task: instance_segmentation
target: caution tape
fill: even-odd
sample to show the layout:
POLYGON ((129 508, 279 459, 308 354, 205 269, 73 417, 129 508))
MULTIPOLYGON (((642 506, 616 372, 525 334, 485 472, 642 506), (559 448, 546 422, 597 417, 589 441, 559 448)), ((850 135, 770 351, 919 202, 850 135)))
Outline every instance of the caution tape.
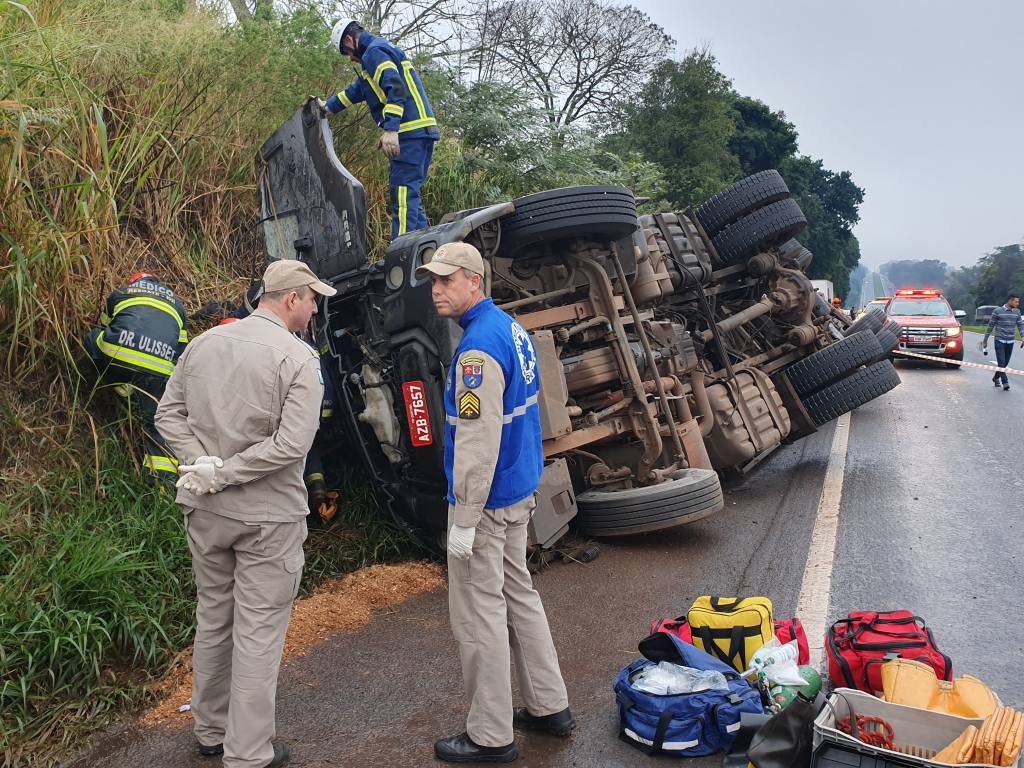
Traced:
POLYGON ((898 349, 893 349, 893 354, 935 362, 941 362, 966 367, 1024 376, 1024 371, 1005 367, 1001 367, 994 365, 981 364, 968 361, 951 359, 942 356, 921 354, 898 349))

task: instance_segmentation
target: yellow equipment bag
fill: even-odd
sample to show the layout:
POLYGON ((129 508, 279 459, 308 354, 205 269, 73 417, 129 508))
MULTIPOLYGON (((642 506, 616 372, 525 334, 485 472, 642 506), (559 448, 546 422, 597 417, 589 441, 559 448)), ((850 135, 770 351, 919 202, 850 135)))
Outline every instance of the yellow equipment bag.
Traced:
POLYGON ((932 666, 917 661, 905 659, 896 659, 883 663, 881 670, 884 701, 970 718, 988 718, 1001 704, 997 695, 982 681, 967 674, 948 682, 938 680, 932 666))
POLYGON ((754 653, 774 637, 773 609, 771 601, 768 597, 728 598, 702 596, 697 598, 686 615, 692 631, 692 641, 694 645, 742 672, 748 669, 754 653))

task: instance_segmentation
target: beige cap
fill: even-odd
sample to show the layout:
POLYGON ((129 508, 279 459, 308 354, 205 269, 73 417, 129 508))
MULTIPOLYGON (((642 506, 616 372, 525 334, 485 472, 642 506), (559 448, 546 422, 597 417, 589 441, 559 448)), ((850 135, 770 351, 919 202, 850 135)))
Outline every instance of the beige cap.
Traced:
POLYGON ((418 278, 424 278, 428 272, 443 276, 451 275, 460 269, 467 269, 483 277, 485 271, 482 257, 479 251, 470 244, 462 242, 442 244, 434 253, 430 261, 418 267, 415 272, 418 278))
POLYGON ((322 296, 329 297, 336 295, 337 291, 325 283, 319 280, 307 265, 301 261, 289 259, 283 259, 271 263, 264 272, 263 278, 264 292, 269 293, 296 289, 307 286, 322 296))

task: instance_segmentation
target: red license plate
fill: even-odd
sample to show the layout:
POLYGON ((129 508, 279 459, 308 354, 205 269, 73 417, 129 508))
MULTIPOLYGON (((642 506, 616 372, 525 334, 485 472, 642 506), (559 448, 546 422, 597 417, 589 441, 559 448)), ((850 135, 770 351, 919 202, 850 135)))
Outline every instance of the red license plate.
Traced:
POLYGON ((433 441, 432 433, 425 395, 425 389, 422 381, 409 381, 403 383, 403 391, 406 407, 411 440, 413 447, 420 447, 432 445, 433 441))

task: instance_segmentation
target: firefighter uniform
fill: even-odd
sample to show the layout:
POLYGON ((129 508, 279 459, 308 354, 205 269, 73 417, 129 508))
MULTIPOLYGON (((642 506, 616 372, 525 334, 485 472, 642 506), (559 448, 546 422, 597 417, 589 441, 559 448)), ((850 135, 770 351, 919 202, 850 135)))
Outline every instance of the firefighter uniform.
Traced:
MULTIPOLYGON (((198 743, 206 748, 222 743, 226 768, 261 768, 275 759, 274 745, 276 684, 291 607, 302 575, 307 506, 302 467, 317 430, 323 393, 318 354, 297 337, 271 309, 259 308, 248 318, 207 331, 189 344, 168 384, 156 416, 157 427, 183 462, 210 455, 224 459, 217 475, 225 487, 217 493, 197 496, 181 486, 176 499, 183 507, 197 590, 197 626, 193 656, 194 683, 191 707, 198 743)), ((298 262, 278 262, 268 268, 267 291, 273 290, 270 269, 285 263, 284 269, 316 277, 298 262)), ((281 289, 310 285, 322 295, 334 295, 328 285, 314 283, 280 284, 281 289)))
POLYGON ((186 313, 183 304, 171 289, 151 275, 142 275, 130 281, 129 285, 110 293, 101 322, 103 327, 92 330, 85 340, 86 348, 105 381, 116 385, 114 390, 127 399, 133 414, 141 423, 143 431, 142 464, 151 476, 158 479, 172 480, 177 478, 177 464, 154 425, 156 407, 179 356, 188 340, 186 313))
POLYGON ((392 213, 392 240, 408 232, 425 228, 429 225, 420 199, 420 188, 427 175, 435 142, 440 135, 432 108, 417 72, 402 49, 377 36, 364 31, 360 36, 357 54, 361 64, 360 78, 326 101, 326 109, 334 115, 359 102, 365 102, 378 126, 384 131, 398 131, 401 153, 390 159, 389 180, 392 213))
POLYGON ((488 298, 472 307, 458 320, 464 332, 449 372, 446 393, 445 469, 448 479, 449 525, 477 528, 471 557, 463 560, 448 557, 451 626, 459 645, 464 678, 471 704, 465 728, 471 741, 483 747, 502 747, 513 743, 513 712, 511 690, 510 656, 514 659, 519 689, 529 712, 540 717, 567 710, 568 700, 545 613, 526 565, 527 528, 535 504, 534 495, 544 467, 538 401, 539 377, 537 355, 527 331, 488 298))

